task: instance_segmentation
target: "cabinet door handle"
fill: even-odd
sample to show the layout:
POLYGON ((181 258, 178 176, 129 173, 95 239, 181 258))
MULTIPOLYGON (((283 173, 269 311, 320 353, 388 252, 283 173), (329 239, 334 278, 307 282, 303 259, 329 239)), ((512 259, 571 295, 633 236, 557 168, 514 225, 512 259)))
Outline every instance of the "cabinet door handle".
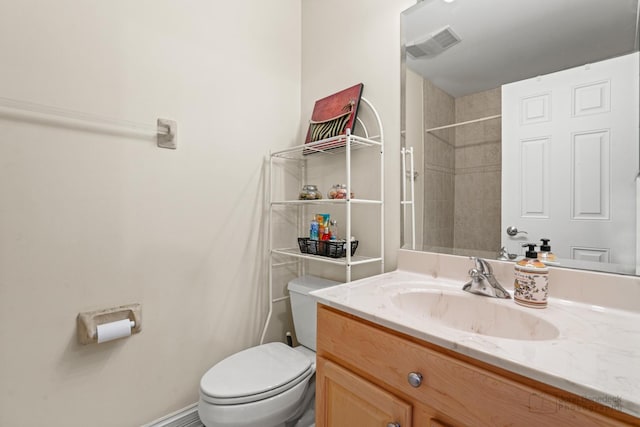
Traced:
POLYGON ((408 374, 408 381, 411 386, 416 388, 420 386, 422 382, 423 377, 420 373, 412 372, 408 374))
POLYGON ((388 422, 387 427, 400 427, 402 426, 398 423, 397 423, 391 422, 393 423, 389 423, 388 422))

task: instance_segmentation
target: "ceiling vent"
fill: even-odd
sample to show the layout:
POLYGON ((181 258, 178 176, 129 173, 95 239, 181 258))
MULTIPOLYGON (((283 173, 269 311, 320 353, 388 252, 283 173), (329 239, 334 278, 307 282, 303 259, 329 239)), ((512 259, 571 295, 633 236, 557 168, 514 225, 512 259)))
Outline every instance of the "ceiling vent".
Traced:
POLYGON ((448 26, 422 39, 418 40, 406 46, 406 51, 415 58, 426 57, 433 57, 448 49, 461 41, 460 37, 448 26))

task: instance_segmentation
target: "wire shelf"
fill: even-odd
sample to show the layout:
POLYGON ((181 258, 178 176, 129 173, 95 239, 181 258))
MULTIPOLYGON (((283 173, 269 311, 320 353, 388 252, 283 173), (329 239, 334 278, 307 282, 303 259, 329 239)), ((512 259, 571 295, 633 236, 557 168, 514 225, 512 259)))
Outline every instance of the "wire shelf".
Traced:
POLYGON ((275 158, 279 158, 295 160, 302 160, 310 156, 321 155, 338 155, 343 154, 348 146, 353 151, 374 146, 378 146, 382 148, 382 142, 354 135, 342 135, 325 139, 306 144, 296 146, 281 150, 270 152, 271 156, 275 158))

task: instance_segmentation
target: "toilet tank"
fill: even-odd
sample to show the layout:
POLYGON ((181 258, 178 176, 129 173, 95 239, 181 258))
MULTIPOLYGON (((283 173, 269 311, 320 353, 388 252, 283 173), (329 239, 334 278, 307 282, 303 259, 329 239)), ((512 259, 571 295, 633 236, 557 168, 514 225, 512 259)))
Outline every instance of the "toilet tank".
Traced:
POLYGON ((296 337, 300 344, 315 351, 316 349, 316 316, 317 312, 316 305, 316 299, 308 293, 316 290, 340 284, 341 283, 309 275, 305 275, 294 279, 288 283, 288 287, 296 337))

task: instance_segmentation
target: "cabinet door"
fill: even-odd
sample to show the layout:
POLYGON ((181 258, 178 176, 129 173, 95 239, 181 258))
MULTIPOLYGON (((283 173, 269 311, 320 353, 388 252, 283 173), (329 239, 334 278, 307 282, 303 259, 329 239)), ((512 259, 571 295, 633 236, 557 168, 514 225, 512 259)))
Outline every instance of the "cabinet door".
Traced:
POLYGON ((411 427, 412 406, 385 390, 367 381, 336 364, 318 356, 317 365, 316 422, 316 427, 385 427, 390 426, 411 427))

